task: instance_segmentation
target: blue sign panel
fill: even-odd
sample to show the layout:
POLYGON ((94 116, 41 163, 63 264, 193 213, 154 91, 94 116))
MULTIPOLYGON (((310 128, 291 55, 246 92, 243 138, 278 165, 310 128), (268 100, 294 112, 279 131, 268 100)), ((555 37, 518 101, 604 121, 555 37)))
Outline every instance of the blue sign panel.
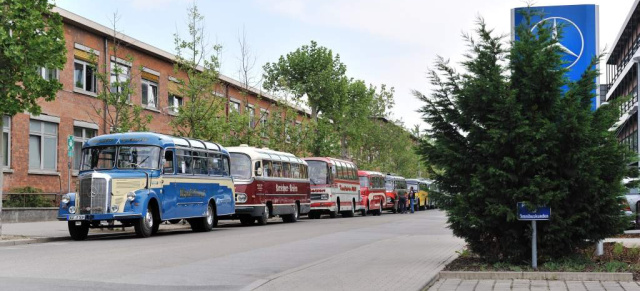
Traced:
POLYGON ((533 221, 531 220, 541 221, 550 220, 551 211, 550 207, 546 206, 538 207, 532 211, 531 211, 526 207, 525 202, 517 202, 518 214, 518 220, 533 221))
MULTIPOLYGON (((565 66, 569 69, 567 76, 570 81, 576 81, 580 79, 581 75, 588 67, 593 57, 597 55, 599 50, 598 5, 566 5, 564 6, 552 6, 534 7, 528 8, 524 7, 512 9, 512 38, 516 40, 519 38, 515 33, 515 28, 526 21, 522 13, 527 9, 534 9, 541 12, 544 15, 533 15, 531 21, 531 30, 534 31, 542 24, 548 25, 557 31, 558 27, 562 29, 561 34, 553 33, 554 36, 561 36, 558 45, 563 53, 562 59, 566 62, 565 66)), ((592 98, 592 109, 595 110, 599 105, 599 97, 592 98)), ((599 82, 597 78, 595 81, 598 86, 599 82)), ((599 94, 598 89, 594 93, 599 94)))

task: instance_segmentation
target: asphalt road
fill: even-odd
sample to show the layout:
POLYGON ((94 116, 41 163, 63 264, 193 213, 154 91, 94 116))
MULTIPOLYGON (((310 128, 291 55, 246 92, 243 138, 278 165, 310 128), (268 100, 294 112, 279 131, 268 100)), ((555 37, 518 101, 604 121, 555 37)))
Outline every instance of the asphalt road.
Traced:
POLYGON ((144 239, 137 239, 130 234, 95 237, 82 242, 68 241, 0 248, 0 290, 177 290, 420 290, 455 252, 462 246, 462 241, 453 237, 446 227, 444 212, 429 210, 411 214, 384 214, 379 217, 363 217, 310 220, 306 218, 291 224, 276 221, 264 226, 242 226, 238 223, 225 224, 208 233, 196 233, 186 230, 175 230, 144 239))

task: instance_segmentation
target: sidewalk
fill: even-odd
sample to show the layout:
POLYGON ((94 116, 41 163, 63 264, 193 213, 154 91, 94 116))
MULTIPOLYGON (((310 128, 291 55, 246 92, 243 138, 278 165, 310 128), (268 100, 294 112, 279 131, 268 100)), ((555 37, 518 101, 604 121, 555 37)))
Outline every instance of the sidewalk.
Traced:
POLYGON ((525 280, 521 279, 509 280, 472 280, 450 279, 440 279, 428 290, 433 291, 507 291, 511 290, 516 291, 542 291, 546 290, 553 291, 640 291, 640 286, 638 282, 595 281, 569 281, 547 280, 525 280))

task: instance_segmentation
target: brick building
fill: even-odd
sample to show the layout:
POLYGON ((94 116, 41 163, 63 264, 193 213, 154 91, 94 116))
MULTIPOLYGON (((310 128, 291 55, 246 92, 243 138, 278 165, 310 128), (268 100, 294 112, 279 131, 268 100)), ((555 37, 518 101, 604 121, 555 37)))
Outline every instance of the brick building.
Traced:
MULTIPOLYGON (((38 116, 27 114, 18 114, 12 117, 4 116, 5 158, 2 164, 4 175, 4 192, 19 187, 32 186, 49 193, 66 192, 68 185, 67 137, 73 134, 75 146, 74 160, 78 161, 81 144, 92 136, 108 133, 109 129, 103 118, 97 114, 96 108, 104 108, 103 102, 96 97, 100 87, 90 64, 92 53, 99 58, 96 70, 103 72, 105 63, 110 67, 115 61, 129 71, 142 67, 140 74, 129 74, 133 87, 138 91, 131 98, 131 102, 142 106, 144 113, 154 116, 149 128, 153 132, 172 134, 169 122, 174 114, 174 108, 188 101, 175 94, 175 78, 183 78, 184 74, 174 75, 174 55, 125 35, 117 35, 121 45, 117 56, 113 56, 111 48, 114 33, 111 29, 58 7, 53 10, 62 16, 67 50, 67 61, 62 71, 41 69, 42 78, 57 78, 64 87, 57 94, 55 101, 49 102, 41 101, 42 114, 38 116), (133 56, 133 63, 124 60, 127 55, 133 56)), ((265 118, 276 101, 274 97, 255 88, 246 88, 241 82, 220 74, 220 84, 214 91, 222 98, 226 98, 226 113, 234 109, 243 113, 248 110, 253 113, 251 122, 258 122, 261 117, 265 118)), ((309 116, 305 111, 298 109, 298 122, 309 116)), ((74 162, 73 168, 77 170, 79 162, 74 162)))

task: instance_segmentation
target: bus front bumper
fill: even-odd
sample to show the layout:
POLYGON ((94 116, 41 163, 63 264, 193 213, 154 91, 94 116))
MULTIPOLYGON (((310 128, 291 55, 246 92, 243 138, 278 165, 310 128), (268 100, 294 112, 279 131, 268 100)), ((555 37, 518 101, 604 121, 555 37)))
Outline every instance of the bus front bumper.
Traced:
POLYGON ((312 202, 311 205, 311 212, 332 212, 336 211, 336 202, 328 201, 324 202, 312 202))
POLYGON ((106 214, 64 214, 58 215, 57 219, 61 221, 102 221, 117 220, 136 219, 141 218, 143 214, 137 213, 108 213, 106 214))

